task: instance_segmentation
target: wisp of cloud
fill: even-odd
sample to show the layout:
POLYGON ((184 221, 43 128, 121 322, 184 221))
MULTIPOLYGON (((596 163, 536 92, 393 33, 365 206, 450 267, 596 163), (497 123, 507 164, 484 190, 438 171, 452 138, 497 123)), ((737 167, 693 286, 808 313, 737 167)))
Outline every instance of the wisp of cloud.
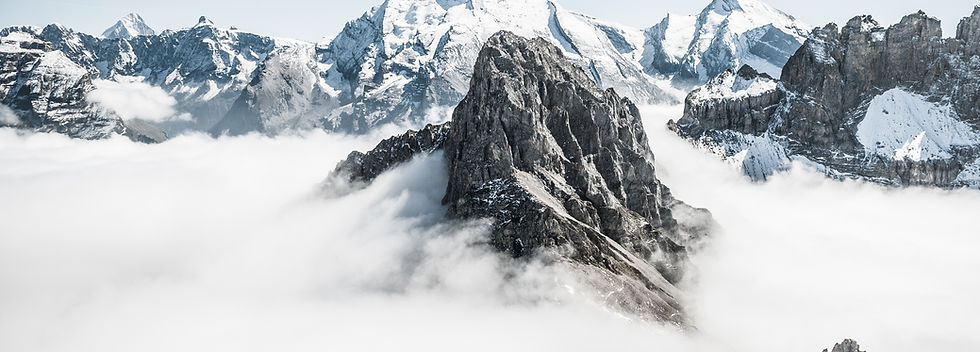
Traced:
POLYGON ((179 114, 176 109, 177 101, 164 90, 131 77, 118 77, 114 80, 98 80, 92 81, 96 88, 87 95, 87 99, 113 112, 125 120, 139 119, 153 122, 176 121, 188 121, 192 117, 188 114, 179 114))

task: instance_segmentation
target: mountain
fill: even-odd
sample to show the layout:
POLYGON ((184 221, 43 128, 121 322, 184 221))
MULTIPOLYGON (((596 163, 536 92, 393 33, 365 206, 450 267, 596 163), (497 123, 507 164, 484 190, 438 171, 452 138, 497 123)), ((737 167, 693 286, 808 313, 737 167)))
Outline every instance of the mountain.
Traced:
POLYGON ((638 61, 642 51, 642 32, 567 11, 553 2, 541 0, 491 1, 389 0, 350 23, 335 37, 318 45, 315 53, 317 64, 304 65, 305 71, 284 74, 278 61, 265 65, 226 118, 214 131, 218 133, 275 132, 292 125, 315 125, 330 130, 361 132, 384 123, 405 123, 415 125, 444 120, 442 116, 428 116, 437 107, 447 108, 457 104, 464 95, 473 69, 472 65, 482 45, 491 34, 504 29, 529 37, 543 37, 559 47, 568 58, 588 71, 593 79, 603 87, 612 88, 641 102, 663 102, 677 99, 658 89, 657 81, 644 73, 638 61), (282 91, 303 93, 280 96, 282 91))
POLYGON ((131 39, 143 35, 147 35, 151 36, 156 34, 154 30, 148 26, 139 14, 131 13, 121 19, 115 24, 104 31, 102 36, 109 39, 131 39))
POLYGON ((194 119, 189 122, 179 121, 163 123, 163 127, 170 132, 208 129, 224 116, 245 87, 252 79, 256 68, 271 54, 299 47, 312 47, 312 44, 294 40, 273 38, 241 31, 221 28, 202 16, 194 26, 176 31, 168 30, 156 35, 143 35, 130 38, 102 38, 76 32, 58 24, 49 25, 34 33, 65 54, 68 58, 88 71, 92 79, 127 81, 133 78, 161 89, 177 100, 177 114, 190 114, 194 119))
POLYGON ((542 0, 489 1, 485 0, 388 0, 351 22, 337 35, 317 44, 271 37, 220 27, 202 16, 193 27, 150 34, 139 15, 129 15, 100 37, 77 32, 60 25, 21 28, 40 37, 90 73, 91 79, 143 83, 159 88, 176 100, 176 116, 191 116, 159 123, 170 135, 186 131, 210 131, 215 134, 239 134, 257 132, 273 135, 289 130, 318 128, 358 134, 387 123, 415 127, 446 120, 450 111, 465 95, 474 60, 487 37, 504 28, 526 37, 543 37, 560 48, 567 58, 584 69, 602 88, 610 88, 640 103, 680 102, 683 94, 665 79, 681 77, 679 66, 663 65, 662 61, 690 61, 692 74, 701 75, 699 66, 720 69, 735 67, 743 62, 760 62, 776 56, 797 42, 779 40, 794 37, 791 18, 752 0, 714 2, 703 13, 704 21, 670 22, 668 32, 690 37, 691 53, 667 59, 655 53, 667 44, 657 44, 649 37, 658 30, 633 29, 564 10, 558 3, 542 0))
POLYGON ((451 122, 390 138, 368 153, 355 152, 337 167, 334 177, 361 185, 416 155, 442 151, 448 165, 449 181, 443 202, 452 218, 494 220, 488 244, 497 250, 518 258, 535 254, 581 273, 615 308, 644 317, 686 325, 679 290, 674 286, 684 272, 688 250, 706 235, 711 222, 709 213, 677 201, 655 175, 654 156, 635 105, 612 90, 600 90, 590 73, 566 58, 562 49, 541 38, 529 40, 507 31, 492 35, 477 57, 468 93, 454 111, 451 122), (681 211, 688 222, 681 222, 673 215, 681 211))
POLYGON ((95 88, 86 69, 72 61, 62 52, 54 49, 51 44, 33 33, 36 28, 24 27, 0 29, 0 102, 17 117, 0 119, 0 127, 26 128, 37 131, 62 133, 75 138, 100 139, 123 134, 134 140, 145 142, 154 142, 161 140, 161 134, 153 128, 136 122, 129 126, 118 116, 97 106, 87 99, 87 94, 95 88))
POLYGON ((797 161, 812 166, 835 178, 858 178, 891 185, 922 185, 942 187, 980 187, 980 87, 977 83, 980 66, 980 9, 979 5, 971 15, 961 21, 955 37, 943 39, 940 21, 921 12, 906 16, 897 24, 885 29, 869 16, 854 17, 840 30, 834 23, 818 29, 782 70, 782 80, 778 80, 746 67, 724 73, 686 97, 684 116, 672 127, 679 133, 741 165, 749 176, 761 180, 797 161))
POLYGON ((698 83, 702 83, 726 70, 748 64, 775 77, 779 76, 781 68, 806 39, 809 26, 759 0, 714 0, 696 16, 669 15, 658 24, 645 31, 645 50, 641 62, 648 73, 666 75, 698 83))

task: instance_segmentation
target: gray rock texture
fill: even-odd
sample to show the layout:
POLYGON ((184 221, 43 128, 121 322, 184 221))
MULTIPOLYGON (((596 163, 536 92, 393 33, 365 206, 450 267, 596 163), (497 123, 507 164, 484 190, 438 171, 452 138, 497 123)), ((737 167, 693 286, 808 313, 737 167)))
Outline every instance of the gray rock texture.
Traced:
POLYGON ((103 110, 86 99, 87 94, 95 88, 87 71, 72 61, 62 52, 55 50, 51 43, 36 35, 28 28, 8 28, 0 32, 0 102, 18 117, 15 123, 0 121, 0 127, 13 127, 43 132, 61 133, 75 138, 90 139, 102 139, 117 135, 125 135, 136 141, 150 142, 158 141, 165 136, 153 127, 134 123, 129 127, 115 114, 103 110))
MULTIPOLYGON (((980 44, 980 7, 960 22, 956 38, 943 38, 939 20, 920 12, 906 16, 897 24, 885 30, 868 16, 856 16, 840 29, 834 23, 815 30, 808 41, 787 61, 779 83, 767 76, 756 81, 770 88, 739 94, 726 75, 737 74, 744 81, 759 76, 749 68, 728 72, 687 96, 684 116, 672 126, 680 134, 717 150, 725 149, 738 154, 738 148, 728 148, 722 134, 762 137, 775 148, 795 159, 816 165, 831 176, 860 178, 891 185, 923 185, 943 187, 978 186, 976 167, 980 146, 976 131, 980 125, 980 59, 978 55, 980 44), (873 138, 899 138, 910 151, 923 150, 922 156, 868 144, 873 138), (921 128, 925 140, 906 139, 900 133, 921 128), (862 122, 877 114, 889 123, 862 126, 862 122), (913 98, 911 102, 882 98, 896 96, 913 98), (928 105, 934 112, 916 108, 928 105), (730 94, 712 94, 721 90, 730 94)), ((774 161, 765 175, 786 166, 774 161)))
MULTIPOLYGON (((845 339, 843 342, 836 344, 830 352, 865 352, 860 350, 860 347, 856 341, 849 339, 845 339)), ((828 352, 828 350, 824 348, 823 352, 828 352)))
POLYGON ((516 258, 534 254, 574 266, 588 273, 594 287, 609 294, 609 304, 632 314, 685 325, 686 321, 675 284, 681 277, 688 250, 707 234, 712 223, 708 211, 691 207, 673 198, 668 188, 656 178, 653 155, 635 105, 610 90, 600 90, 585 71, 565 59, 560 50, 542 39, 529 40, 504 31, 491 37, 478 56, 468 94, 457 107, 449 126, 430 126, 424 130, 389 139, 367 154, 355 153, 338 167, 337 173, 355 181, 368 181, 382 171, 410 158, 413 153, 442 149, 449 168, 449 182, 444 200, 451 218, 494 220, 489 245, 516 258), (682 222, 675 214, 685 214, 682 222))

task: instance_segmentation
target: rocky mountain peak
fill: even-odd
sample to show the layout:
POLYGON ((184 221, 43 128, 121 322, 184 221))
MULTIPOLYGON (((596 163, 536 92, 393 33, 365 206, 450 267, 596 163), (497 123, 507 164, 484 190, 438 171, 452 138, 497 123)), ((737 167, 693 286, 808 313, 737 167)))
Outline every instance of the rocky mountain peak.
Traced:
POLYGON ((980 45, 980 5, 977 5, 970 16, 962 19, 957 28, 956 38, 975 47, 980 45))
POLYGON ((735 11, 742 11, 742 6, 741 2, 746 1, 752 1, 750 0, 714 0, 705 8, 704 12, 711 11, 721 13, 729 13, 735 11))
POLYGON ((116 38, 129 39, 142 35, 155 35, 155 31, 147 25, 141 16, 135 13, 130 13, 118 21, 112 26, 103 32, 102 36, 109 39, 118 39, 116 38))
POLYGON ((611 89, 601 90, 583 69, 567 60, 562 50, 543 39, 526 39, 506 31, 492 35, 479 53, 467 95, 456 108, 449 126, 432 126, 384 141, 370 153, 355 153, 338 167, 336 174, 349 181, 368 182, 382 172, 421 153, 444 150, 450 180, 443 200, 453 218, 494 220, 489 245, 516 258, 535 254, 582 272, 599 291, 616 292, 607 301, 632 314, 682 324, 686 321, 678 299, 679 292, 673 285, 683 273, 687 250, 705 235, 711 222, 707 211, 691 208, 673 197, 668 189, 656 177, 653 155, 636 107, 611 89), (693 215, 681 223, 672 215, 677 211, 693 215))
POLYGON ((214 22, 209 19, 205 16, 200 16, 197 23, 194 27, 203 26, 214 26, 214 22))

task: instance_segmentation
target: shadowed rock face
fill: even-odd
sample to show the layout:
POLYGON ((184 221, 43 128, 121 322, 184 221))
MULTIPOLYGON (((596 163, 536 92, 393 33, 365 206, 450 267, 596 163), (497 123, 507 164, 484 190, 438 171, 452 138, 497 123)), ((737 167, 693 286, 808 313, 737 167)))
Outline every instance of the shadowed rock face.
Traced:
MULTIPOLYGON (((942 187, 980 186, 980 133, 980 85, 976 84, 980 70, 980 6, 970 16, 961 21, 955 38, 943 39, 939 20, 920 12, 906 16, 897 24, 885 29, 868 16, 856 16, 841 28, 831 24, 815 30, 810 38, 785 64, 779 83, 766 76, 770 89, 744 94, 714 95, 710 92, 735 90, 730 80, 717 79, 690 94, 686 102, 685 115, 673 126, 681 135, 701 142, 731 157, 746 149, 730 145, 745 136, 762 138, 782 153, 804 162, 819 165, 829 176, 861 178, 892 185, 926 185, 942 187), (888 145, 896 141, 901 148, 888 145)), ((776 162, 769 166, 769 174, 787 165, 776 162)))
POLYGON ((586 73, 565 59, 559 49, 540 39, 529 40, 504 31, 491 37, 480 53, 468 93, 456 109, 444 140, 445 126, 429 126, 424 130, 389 139, 367 154, 355 153, 338 167, 337 173, 352 181, 370 181, 382 171, 410 158, 417 153, 443 149, 449 169, 449 182, 444 200, 451 218, 494 220, 489 243, 496 249, 516 257, 536 254, 585 272, 589 282, 604 293, 612 292, 608 301, 615 307, 636 315, 685 324, 674 283, 680 278, 689 247, 705 235, 711 222, 708 212, 690 207, 672 197, 669 190, 655 177, 654 158, 635 106, 611 90, 601 91, 586 73), (677 211, 690 215, 690 221, 680 222, 673 216, 677 211))

